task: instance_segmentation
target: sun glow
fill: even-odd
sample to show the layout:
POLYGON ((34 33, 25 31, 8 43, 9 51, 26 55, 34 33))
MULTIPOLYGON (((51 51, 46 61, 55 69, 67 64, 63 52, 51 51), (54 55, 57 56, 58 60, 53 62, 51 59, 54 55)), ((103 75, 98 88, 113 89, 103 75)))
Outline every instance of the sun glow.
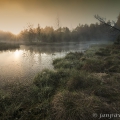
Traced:
POLYGON ((14 55, 16 59, 20 57, 21 54, 22 56, 23 51, 21 50, 16 50, 14 53, 14 55))

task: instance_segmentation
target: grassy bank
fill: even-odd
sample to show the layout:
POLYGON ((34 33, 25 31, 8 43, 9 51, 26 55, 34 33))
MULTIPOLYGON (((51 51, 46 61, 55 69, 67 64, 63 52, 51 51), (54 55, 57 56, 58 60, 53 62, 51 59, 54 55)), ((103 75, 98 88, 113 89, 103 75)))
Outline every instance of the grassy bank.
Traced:
MULTIPOLYGON (((0 92, 0 120, 17 120, 15 119, 23 120, 98 120, 100 113, 107 114, 111 114, 120 113, 120 59, 120 45, 111 45, 97 49, 91 49, 87 51, 83 54, 84 53, 71 53, 67 54, 64 58, 59 58, 54 60, 53 63, 55 71, 51 71, 46 69, 39 73, 34 79, 33 84, 27 86, 19 84, 10 84, 5 86, 0 92), (97 113, 99 115, 93 118, 93 113, 97 113)), ((119 116, 118 118, 114 117, 116 118, 111 118, 111 120, 119 120, 119 116)), ((106 120, 109 118, 101 118, 101 120, 106 120)))
POLYGON ((8 43, 0 43, 0 50, 10 50, 19 48, 19 45, 18 44, 8 43))

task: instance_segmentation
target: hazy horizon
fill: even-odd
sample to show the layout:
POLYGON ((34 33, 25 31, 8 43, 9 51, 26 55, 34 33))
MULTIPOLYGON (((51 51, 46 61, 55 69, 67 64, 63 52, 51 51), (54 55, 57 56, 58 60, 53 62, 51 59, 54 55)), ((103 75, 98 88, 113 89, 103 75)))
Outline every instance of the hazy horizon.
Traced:
POLYGON ((89 24, 99 22, 94 17, 95 13, 103 17, 106 17, 108 21, 109 20, 113 20, 116 21, 118 16, 120 12, 120 6, 119 8, 120 2, 120 0, 94 0, 47 0, 6 0, 2 1, 0 0, 0 16, 1 14, 0 21, 0 30, 5 31, 9 31, 15 34, 17 34, 26 27, 28 23, 30 23, 34 25, 34 27, 37 27, 37 24, 41 24, 39 25, 43 28, 46 26, 53 26, 55 29, 56 25, 56 20, 57 16, 59 16, 60 22, 60 26, 63 27, 65 26, 70 28, 71 29, 75 28, 79 23, 82 24, 86 24, 91 25, 89 24))

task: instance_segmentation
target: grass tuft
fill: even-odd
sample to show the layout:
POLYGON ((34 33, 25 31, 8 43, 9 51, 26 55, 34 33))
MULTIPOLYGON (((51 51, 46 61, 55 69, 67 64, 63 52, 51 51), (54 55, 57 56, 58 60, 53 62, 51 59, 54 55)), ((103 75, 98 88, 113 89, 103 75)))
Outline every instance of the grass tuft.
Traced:
MULTIPOLYGON (((0 120, 17 120, 15 119, 23 120, 95 120, 99 119, 99 115, 95 118, 93 117, 93 113, 101 114, 99 113, 107 114, 120 113, 120 86, 120 56, 120 45, 113 44, 115 45, 110 45, 105 48, 95 48, 95 50, 92 48, 84 53, 71 53, 67 54, 64 58, 54 59, 53 63, 55 70, 53 71, 46 69, 36 75, 34 79, 32 84, 28 85, 18 84, 9 84, 3 87, 0 91, 0 120)), ((102 120, 106 120, 106 118, 102 118, 102 120)), ((116 119, 112 118, 110 119, 114 120, 116 119)))

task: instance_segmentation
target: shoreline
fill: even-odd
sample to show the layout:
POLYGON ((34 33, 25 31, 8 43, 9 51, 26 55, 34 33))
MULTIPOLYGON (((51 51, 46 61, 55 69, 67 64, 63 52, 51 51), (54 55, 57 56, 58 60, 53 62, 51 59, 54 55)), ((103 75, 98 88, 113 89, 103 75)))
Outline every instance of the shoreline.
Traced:
POLYGON ((120 82, 120 60, 119 62, 120 56, 120 45, 116 45, 112 44, 113 45, 108 45, 104 47, 94 49, 94 47, 89 49, 83 53, 77 52, 73 53, 69 53, 63 58, 58 58, 53 61, 53 66, 54 64, 55 71, 50 70, 46 69, 36 75, 31 85, 23 86, 25 85, 19 84, 9 85, 4 88, 8 91, 1 90, 0 97, 0 105, 2 105, 2 109, 0 109, 1 116, 4 120, 5 118, 10 119, 41 119, 64 120, 68 119, 73 120, 83 119, 85 120, 94 119, 93 113, 100 115, 100 113, 106 114, 115 113, 120 113, 119 107, 120 101, 119 103, 120 97, 120 88, 119 90, 120 82), (96 108, 97 105, 97 110, 96 108))

